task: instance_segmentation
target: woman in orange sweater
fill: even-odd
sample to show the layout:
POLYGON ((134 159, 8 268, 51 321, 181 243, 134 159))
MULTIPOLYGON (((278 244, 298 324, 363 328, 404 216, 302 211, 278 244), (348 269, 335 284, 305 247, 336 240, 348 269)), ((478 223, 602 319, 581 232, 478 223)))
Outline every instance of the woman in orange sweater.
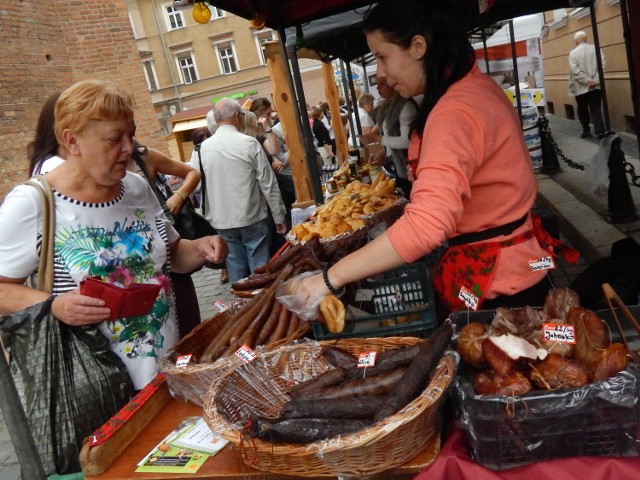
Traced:
POLYGON ((364 19, 364 28, 370 49, 377 60, 377 76, 386 78, 389 85, 405 98, 415 97, 420 105, 412 131, 409 153, 416 179, 404 215, 382 235, 332 266, 325 274, 311 277, 302 282, 300 294, 308 306, 314 305, 324 295, 354 281, 418 260, 443 245, 449 245, 433 272, 434 287, 441 304, 449 311, 465 308, 458 295, 463 287, 478 307, 491 308, 501 305, 541 305, 550 286, 545 271, 537 269, 534 260, 551 255, 549 245, 542 246, 539 240, 544 234, 529 213, 536 199, 537 184, 516 112, 496 83, 479 70, 460 17, 448 11, 448 2, 400 0, 382 0, 364 19))

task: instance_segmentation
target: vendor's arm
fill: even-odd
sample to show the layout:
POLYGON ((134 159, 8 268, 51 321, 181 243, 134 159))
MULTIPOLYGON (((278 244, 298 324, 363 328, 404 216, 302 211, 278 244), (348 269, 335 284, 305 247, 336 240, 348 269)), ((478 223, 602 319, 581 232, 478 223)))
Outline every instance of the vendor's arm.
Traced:
POLYGON ((157 150, 153 149, 149 149, 145 159, 148 163, 150 170, 160 173, 179 177, 184 180, 182 185, 166 202, 171 211, 174 215, 178 213, 191 193, 195 190, 199 183, 201 175, 197 169, 183 162, 177 161, 157 150))
MULTIPOLYGON (((400 266, 406 263, 397 252, 391 243, 387 235, 383 233, 367 245, 345 257, 328 270, 329 281, 334 288, 338 289, 347 284, 400 266), (370 260, 376 258, 375 263, 370 260)), ((310 304, 317 303, 317 299, 330 293, 321 274, 303 279, 298 294, 303 298, 308 298, 310 304)))
POLYGON ((201 267, 207 260, 215 264, 222 263, 226 258, 228 251, 226 242, 218 235, 204 237, 196 240, 180 239, 170 244, 172 272, 181 273, 189 273, 201 267))

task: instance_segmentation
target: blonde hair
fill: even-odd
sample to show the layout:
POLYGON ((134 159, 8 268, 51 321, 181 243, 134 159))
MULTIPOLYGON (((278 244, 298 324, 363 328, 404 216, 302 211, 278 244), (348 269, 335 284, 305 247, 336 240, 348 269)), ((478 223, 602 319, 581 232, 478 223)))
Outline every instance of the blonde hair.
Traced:
POLYGON ((249 136, 257 137, 258 133, 258 127, 257 118, 254 112, 248 111, 244 111, 243 133, 249 136))
POLYGON ((55 121, 54 126, 55 135, 59 144, 66 153, 65 143, 61 134, 67 129, 80 133, 90 120, 103 120, 107 121, 120 120, 132 120, 134 116, 134 97, 116 84, 100 80, 84 80, 74 84, 62 92, 56 103, 54 114, 55 121))

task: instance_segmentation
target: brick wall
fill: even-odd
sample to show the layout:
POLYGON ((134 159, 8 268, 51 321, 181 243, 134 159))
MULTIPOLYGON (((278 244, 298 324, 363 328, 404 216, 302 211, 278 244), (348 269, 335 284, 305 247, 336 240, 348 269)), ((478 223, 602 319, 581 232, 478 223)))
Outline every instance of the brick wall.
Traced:
POLYGON ((146 85, 124 0, 23 0, 2 3, 0 7, 0 120, 0 200, 17 183, 26 179, 28 162, 26 155, 26 145, 32 140, 40 108, 48 96, 67 87, 73 82, 89 78, 100 78, 126 85, 136 98, 137 137, 144 143, 164 151, 166 147, 146 85))

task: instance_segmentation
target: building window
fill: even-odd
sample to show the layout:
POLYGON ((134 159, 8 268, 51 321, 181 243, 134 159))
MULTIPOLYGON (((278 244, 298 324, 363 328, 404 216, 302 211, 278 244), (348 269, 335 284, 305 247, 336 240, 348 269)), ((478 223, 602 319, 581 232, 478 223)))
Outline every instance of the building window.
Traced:
POLYGON ((168 30, 173 30, 183 28, 185 24, 182 11, 177 9, 171 4, 168 4, 163 6, 165 14, 165 18, 168 30))
POLYGON ((233 43, 231 42, 225 42, 214 45, 216 49, 220 68, 221 72, 225 74, 230 74, 234 73, 238 71, 238 67, 233 43))
POLYGON ((181 78, 183 84, 189 84, 194 82, 198 80, 197 70, 195 60, 192 55, 192 52, 186 52, 184 53, 176 54, 176 61, 177 61, 181 78))
POLYGON ((157 90, 159 88, 158 81, 153 61, 146 61, 142 63, 148 88, 151 91, 157 90))
POLYGON ((259 56, 262 65, 266 65, 266 57, 265 53, 264 48, 265 43, 269 41, 273 41, 276 39, 274 31, 270 31, 266 32, 261 32, 254 35, 259 56))

